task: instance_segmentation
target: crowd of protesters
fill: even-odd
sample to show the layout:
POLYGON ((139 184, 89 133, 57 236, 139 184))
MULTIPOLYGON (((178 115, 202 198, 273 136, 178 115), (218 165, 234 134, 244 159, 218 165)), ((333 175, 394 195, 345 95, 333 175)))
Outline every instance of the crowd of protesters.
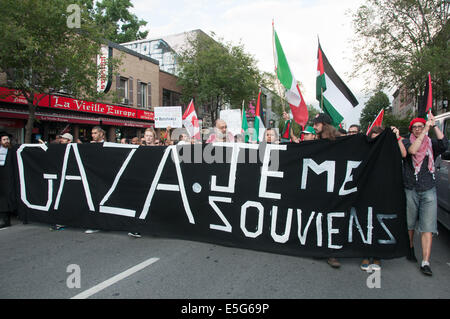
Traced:
MULTIPOLYGON (((416 262, 414 243, 414 235, 416 228, 421 233, 422 261, 419 269, 426 275, 432 276, 430 265, 431 248, 433 234, 437 234, 437 204, 434 160, 448 148, 448 140, 435 124, 433 115, 429 112, 428 119, 416 118, 411 121, 409 128, 409 137, 402 137, 397 127, 389 127, 396 136, 401 156, 403 160, 403 175, 407 205, 407 224, 410 242, 410 249, 406 259, 416 262), (428 134, 433 129, 435 134, 435 139, 428 138, 428 134)), ((292 122, 288 114, 283 112, 283 128, 280 133, 273 127, 267 128, 264 133, 263 142, 270 143, 299 143, 308 141, 324 139, 333 140, 341 136, 347 136, 362 134, 360 126, 355 124, 351 125, 346 132, 343 128, 337 129, 333 126, 331 118, 326 113, 319 113, 312 121, 312 126, 303 127, 298 137, 294 132, 292 122)), ((2 131, 0 135, 1 140, 0 151, 0 228, 11 226, 10 217, 13 208, 8 199, 8 194, 11 190, 4 168, 8 158, 8 152, 11 148, 10 135, 2 131)), ((183 131, 174 141, 172 129, 168 127, 165 131, 164 137, 160 136, 151 128, 146 129, 143 137, 120 138, 120 143, 144 146, 161 146, 195 144, 202 141, 191 138, 183 131)), ((227 123, 221 119, 217 119, 213 131, 206 139, 206 143, 219 142, 244 142, 246 139, 244 133, 233 136, 227 127, 227 123)), ((372 256, 363 257, 360 267, 363 270, 378 270, 382 268, 380 258, 372 256)), ((97 126, 91 129, 91 143, 100 143, 105 142, 105 132, 101 127, 97 126)), ((75 141, 69 132, 58 136, 50 143, 64 144, 76 142, 81 143, 79 139, 75 141)), ((383 132, 384 128, 377 126, 372 128, 367 137, 370 141, 374 139, 383 132)), ((328 258, 327 263, 334 268, 338 268, 342 265, 337 258, 328 258)), ((64 229, 64 225, 55 225, 51 229, 59 230, 64 229)), ((142 237, 139 233, 131 233, 127 234, 134 237, 142 237)), ((90 229, 86 233, 91 234, 99 231, 90 229)), ((258 143, 251 138, 249 143, 258 143)))

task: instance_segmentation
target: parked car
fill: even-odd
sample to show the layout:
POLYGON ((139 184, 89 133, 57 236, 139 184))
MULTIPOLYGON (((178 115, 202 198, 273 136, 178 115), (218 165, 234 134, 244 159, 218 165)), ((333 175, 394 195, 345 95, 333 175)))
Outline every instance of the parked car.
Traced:
MULTIPOLYGON (((438 201, 438 221, 450 231, 450 146, 446 152, 437 158, 435 162, 436 168, 436 186, 438 201)), ((450 112, 449 112, 435 116, 436 124, 441 130, 444 134, 446 138, 450 140, 450 112)))

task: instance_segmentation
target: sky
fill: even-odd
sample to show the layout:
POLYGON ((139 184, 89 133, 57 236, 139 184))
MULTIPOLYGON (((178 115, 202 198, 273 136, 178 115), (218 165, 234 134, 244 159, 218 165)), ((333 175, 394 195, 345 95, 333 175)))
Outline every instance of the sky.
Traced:
POLYGON ((274 20, 275 29, 280 40, 292 72, 296 79, 302 83, 302 93, 307 103, 319 108, 319 103, 315 98, 315 84, 317 72, 317 59, 318 37, 322 48, 332 66, 360 102, 358 106, 344 112, 346 126, 359 122, 360 113, 369 96, 364 93, 364 79, 351 77, 353 66, 353 47, 351 43, 354 37, 351 14, 365 1, 361 0, 213 0, 131 0, 134 7, 130 10, 139 18, 149 22, 144 29, 149 31, 148 38, 153 38, 200 29, 208 34, 212 31, 220 38, 235 45, 243 44, 246 52, 252 55, 257 61, 258 68, 262 71, 274 72, 274 65, 272 39, 272 20, 274 20))

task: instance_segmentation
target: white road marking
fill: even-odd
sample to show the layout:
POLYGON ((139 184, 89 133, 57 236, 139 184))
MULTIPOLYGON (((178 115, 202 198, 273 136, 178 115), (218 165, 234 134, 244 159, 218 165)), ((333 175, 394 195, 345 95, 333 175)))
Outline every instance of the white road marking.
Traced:
POLYGON ((72 299, 86 299, 95 294, 108 287, 129 276, 137 272, 158 261, 159 261, 159 258, 151 258, 121 273, 95 286, 71 298, 72 299))

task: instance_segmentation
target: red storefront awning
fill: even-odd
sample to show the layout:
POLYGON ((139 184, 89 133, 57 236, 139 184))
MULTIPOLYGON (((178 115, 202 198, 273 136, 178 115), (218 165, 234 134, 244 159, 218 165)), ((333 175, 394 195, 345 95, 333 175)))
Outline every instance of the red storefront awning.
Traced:
MULTIPOLYGON (((94 118, 78 116, 68 115, 56 115, 51 113, 43 112, 36 112, 36 119, 43 121, 62 122, 80 124, 101 125, 123 126, 128 127, 147 128, 155 126, 151 123, 149 123, 127 120, 121 120, 98 118, 94 118)), ((17 119, 25 120, 28 119, 28 114, 26 111, 6 110, 0 110, 0 118, 17 119)))
MULTIPOLYGON (((139 120, 154 121, 154 112, 152 111, 116 105, 80 100, 62 96, 52 95, 45 95, 40 94, 35 97, 38 98, 43 97, 37 106, 68 111, 80 112, 80 114, 87 113, 91 114, 104 115, 115 117, 122 119, 124 123, 132 123, 128 120, 136 119, 139 120)), ((19 91, 3 87, 0 87, 0 101, 18 104, 26 105, 27 103, 26 99, 22 96, 21 96, 19 91)), ((150 124, 135 121, 134 123, 139 127, 150 127, 150 124)))

